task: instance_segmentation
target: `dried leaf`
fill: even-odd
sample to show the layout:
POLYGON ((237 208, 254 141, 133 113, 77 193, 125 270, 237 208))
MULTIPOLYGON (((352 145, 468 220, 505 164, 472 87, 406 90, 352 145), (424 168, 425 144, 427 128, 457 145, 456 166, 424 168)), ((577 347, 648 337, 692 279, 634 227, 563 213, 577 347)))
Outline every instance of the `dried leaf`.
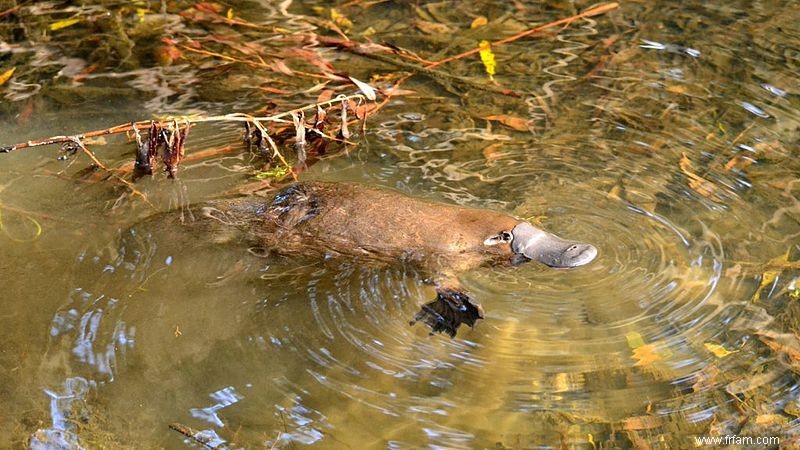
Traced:
POLYGON ((529 129, 528 125, 529 121, 526 119, 514 116, 506 115, 492 115, 490 116, 483 117, 483 119, 493 121, 497 121, 504 125, 505 125, 519 131, 528 131, 529 129))
POLYGON ((728 384, 725 389, 727 393, 734 395, 743 394, 773 382, 784 374, 784 370, 771 370, 764 373, 752 374, 748 376, 734 381, 728 384))
POLYGON ((779 414, 759 414, 755 419, 755 424, 761 426, 765 427, 774 426, 780 426, 782 427, 786 425, 788 421, 786 417, 779 414))
POLYGON ((292 93, 291 91, 274 87, 270 86, 260 86, 256 89, 273 94, 283 95, 287 95, 292 93))
POLYGON ((500 158, 501 155, 500 148, 505 144, 501 142, 497 142, 489 145, 482 150, 482 154, 486 160, 487 164, 493 164, 496 160, 500 158))
POLYGON ((645 344, 639 347, 638 347, 633 350, 633 358, 635 361, 634 366, 642 367, 654 364, 662 359, 655 345, 651 344, 645 344))
POLYGON ((68 27, 74 25, 82 20, 79 18, 73 18, 71 19, 67 19, 55 22, 49 25, 49 30, 54 31, 68 27))
MULTIPOLYGON (((335 71, 335 70, 332 64, 326 60, 323 60, 315 50, 307 48, 291 47, 283 50, 281 54, 289 58, 296 58, 304 61, 318 68, 323 73, 327 75, 335 71)), ((341 77, 336 78, 340 79, 341 77)))
POLYGON ((791 359, 793 363, 800 363, 800 340, 794 333, 779 333, 771 331, 756 332, 756 333, 761 341, 775 352, 785 354, 791 359))
POLYGON ((359 89, 364 95, 368 99, 373 101, 376 100, 376 94, 375 89, 368 84, 357 79, 351 76, 347 76, 359 89))
POLYGON ((415 21, 415 25, 418 29, 424 33, 429 34, 452 34, 454 30, 450 27, 444 24, 426 21, 425 20, 417 19, 415 21))
POLYGON ((321 91, 317 99, 317 103, 321 103, 329 101, 333 96, 334 92, 334 91, 330 89, 326 89, 321 91))
POLYGON ((161 66, 168 66, 183 56, 181 51, 173 45, 166 44, 168 45, 163 45, 156 48, 155 53, 156 59, 161 66))
POLYGON ((270 68, 275 72, 284 74, 289 76, 293 76, 294 72, 286 65, 284 61, 280 60, 275 60, 270 64, 270 68))
POLYGON ((306 152, 305 148, 306 144, 306 137, 305 118, 304 114, 301 110, 299 114, 293 113, 291 115, 295 129, 295 142, 294 146, 297 153, 299 162, 302 164, 306 162, 306 152))
POLYGON ((9 80, 14 73, 16 69, 16 67, 14 67, 8 70, 7 70, 1 74, 0 75, 0 86, 1 86, 9 80))
POLYGON ((417 93, 417 91, 397 88, 398 87, 389 87, 391 88, 383 89, 383 93, 389 96, 400 96, 413 95, 417 93))
POLYGON ((712 343, 704 343, 705 348, 715 355, 718 358, 722 358, 731 354, 739 351, 737 350, 730 351, 721 345, 712 343))
POLYGON ((672 93, 679 94, 685 94, 687 90, 686 86, 684 85, 673 85, 665 87, 665 91, 672 93))
POLYGON ((623 420, 623 429, 628 430, 648 430, 656 428, 662 425, 662 418, 657 416, 635 416, 623 420))
POLYGON ((227 19, 232 20, 234 17, 234 13, 232 8, 229 8, 226 15, 227 19))
POLYGON ((748 167, 754 162, 753 158, 741 155, 737 155, 727 162, 724 167, 726 171, 730 171, 734 168, 738 168, 740 170, 746 169, 748 167))
POLYGON ((347 124, 348 119, 347 118, 348 102, 344 99, 341 104, 341 125, 339 135, 340 138, 346 140, 350 137, 350 133, 348 129, 347 124))
POLYGON ((612 200, 621 201, 622 199, 621 195, 622 193, 622 189, 620 185, 619 184, 615 184, 608 193, 607 192, 606 198, 612 200))
POLYGON ((496 72, 496 64, 495 57, 492 51, 490 42, 486 40, 482 40, 479 44, 479 54, 482 62, 488 75, 491 81, 496 72))
POLYGON ((223 6, 217 3, 207 2, 199 2, 193 6, 195 10, 208 12, 218 14, 223 10, 223 6))
POLYGON ((679 165, 681 170, 689 179, 689 187, 702 196, 708 198, 714 195, 716 191, 716 186, 711 182, 696 174, 692 171, 691 162, 685 153, 683 153, 679 165))
POLYGON ((470 26, 471 29, 475 29, 484 26, 488 23, 488 19, 484 16, 477 16, 472 22, 470 26))

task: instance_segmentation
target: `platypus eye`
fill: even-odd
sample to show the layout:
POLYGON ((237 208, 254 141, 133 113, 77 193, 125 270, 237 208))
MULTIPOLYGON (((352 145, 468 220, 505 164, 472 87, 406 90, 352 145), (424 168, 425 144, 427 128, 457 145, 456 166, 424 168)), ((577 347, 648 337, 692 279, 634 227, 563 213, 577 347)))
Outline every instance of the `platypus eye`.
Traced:
POLYGON ((490 246, 497 245, 497 244, 510 242, 513 238, 513 235, 507 231, 503 231, 495 235, 488 238, 484 241, 484 245, 490 246))

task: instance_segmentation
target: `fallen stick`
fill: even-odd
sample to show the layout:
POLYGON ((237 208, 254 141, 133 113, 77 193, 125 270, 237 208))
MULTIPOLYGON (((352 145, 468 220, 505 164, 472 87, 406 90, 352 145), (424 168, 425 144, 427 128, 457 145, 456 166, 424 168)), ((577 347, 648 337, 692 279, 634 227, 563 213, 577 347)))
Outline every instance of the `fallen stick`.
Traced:
POLYGON ((394 58, 383 54, 368 50, 364 45, 354 41, 348 41, 322 36, 318 36, 318 42, 323 45, 337 48, 353 54, 395 66, 402 69, 405 69, 414 73, 427 76, 444 87, 448 92, 453 92, 452 84, 459 84, 471 88, 514 97, 519 97, 521 95, 511 90, 473 80, 469 78, 445 72, 445 71, 431 69, 431 65, 424 66, 407 61, 394 58))

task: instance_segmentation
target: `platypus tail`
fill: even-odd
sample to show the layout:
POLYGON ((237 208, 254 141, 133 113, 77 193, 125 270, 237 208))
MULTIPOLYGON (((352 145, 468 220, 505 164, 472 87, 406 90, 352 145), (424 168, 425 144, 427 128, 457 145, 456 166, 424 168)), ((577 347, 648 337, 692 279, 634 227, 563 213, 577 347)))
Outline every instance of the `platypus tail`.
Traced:
POLYGON ((450 289, 437 289, 437 298, 433 301, 422 306, 421 309, 410 323, 412 325, 421 320, 431 327, 431 333, 443 332, 454 338, 459 326, 463 323, 472 327, 478 319, 482 319, 484 315, 482 307, 478 304, 473 303, 465 293, 450 289))

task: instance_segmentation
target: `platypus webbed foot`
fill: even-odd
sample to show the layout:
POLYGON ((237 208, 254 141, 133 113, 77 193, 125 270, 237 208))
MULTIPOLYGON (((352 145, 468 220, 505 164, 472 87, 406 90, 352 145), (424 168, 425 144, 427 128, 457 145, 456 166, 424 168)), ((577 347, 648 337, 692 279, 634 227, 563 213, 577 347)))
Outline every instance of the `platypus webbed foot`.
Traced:
POLYGON ((422 306, 421 309, 410 323, 412 325, 421 320, 431 327, 431 333, 443 332, 454 338, 459 326, 463 323, 472 327, 478 319, 482 319, 484 315, 482 307, 472 301, 465 293, 450 289, 437 289, 437 298, 433 301, 422 306))

